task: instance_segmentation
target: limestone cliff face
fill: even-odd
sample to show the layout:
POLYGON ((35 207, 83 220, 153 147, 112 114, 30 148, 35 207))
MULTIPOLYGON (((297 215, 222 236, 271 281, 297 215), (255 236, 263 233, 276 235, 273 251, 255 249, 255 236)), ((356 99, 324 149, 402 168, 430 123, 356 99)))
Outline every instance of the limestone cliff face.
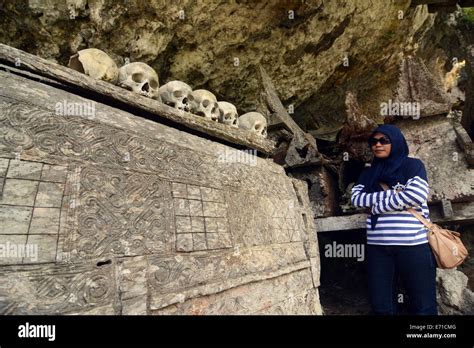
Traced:
POLYGON ((278 92, 285 105, 293 104, 295 111, 294 117, 304 128, 335 127, 345 118, 344 103, 346 90, 357 90, 360 104, 376 119, 380 102, 392 98, 396 85, 399 61, 403 54, 412 53, 426 44, 423 39, 432 28, 436 15, 428 13, 426 6, 410 7, 410 0, 374 0, 254 1, 184 0, 179 2, 128 0, 119 1, 111 0, 31 0, 24 4, 11 0, 6 0, 2 10, 0 41, 34 54, 66 64, 69 56, 83 48, 94 47, 104 50, 112 56, 120 67, 127 57, 132 61, 144 61, 156 69, 162 83, 175 79, 185 81, 194 88, 207 88, 216 94, 219 99, 234 103, 241 112, 256 109, 260 88, 256 67, 261 63, 274 81, 278 92))

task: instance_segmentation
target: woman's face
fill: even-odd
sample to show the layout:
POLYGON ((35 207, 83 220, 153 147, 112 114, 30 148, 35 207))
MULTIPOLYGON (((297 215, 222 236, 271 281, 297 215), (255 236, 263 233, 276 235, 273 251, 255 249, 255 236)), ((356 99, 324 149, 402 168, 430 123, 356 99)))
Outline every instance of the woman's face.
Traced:
MULTIPOLYGON (((375 157, 380 158, 386 158, 390 155, 391 147, 391 143, 382 145, 380 141, 377 142, 377 143, 371 146, 371 149, 375 157)), ((390 139, 385 135, 382 133, 378 132, 373 135, 374 140, 375 139, 379 139, 384 138, 388 140, 390 139)))

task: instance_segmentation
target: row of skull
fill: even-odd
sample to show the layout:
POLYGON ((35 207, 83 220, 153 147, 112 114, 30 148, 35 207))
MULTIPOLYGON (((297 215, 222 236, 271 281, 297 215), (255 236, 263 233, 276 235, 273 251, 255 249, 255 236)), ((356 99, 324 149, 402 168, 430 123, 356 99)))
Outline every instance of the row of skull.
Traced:
POLYGON ((195 114, 211 121, 225 124, 231 127, 244 129, 263 137, 267 136, 267 122, 264 116, 257 112, 250 112, 239 116, 236 107, 231 103, 217 100, 216 96, 211 92, 203 89, 194 90, 187 84, 181 81, 171 81, 160 87, 158 75, 154 69, 145 63, 139 62, 128 63, 119 68, 107 54, 99 49, 90 48, 82 50, 70 57, 68 66, 89 76, 116 84, 133 92, 162 102, 177 109, 195 114))

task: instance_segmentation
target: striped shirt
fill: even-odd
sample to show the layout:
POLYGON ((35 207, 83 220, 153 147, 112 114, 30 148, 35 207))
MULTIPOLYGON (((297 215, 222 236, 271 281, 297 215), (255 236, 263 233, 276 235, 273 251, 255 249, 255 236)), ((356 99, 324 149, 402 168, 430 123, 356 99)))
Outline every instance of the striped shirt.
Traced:
POLYGON ((386 245, 416 245, 428 242, 427 235, 427 229, 419 220, 406 210, 402 212, 406 208, 413 208, 420 213, 429 221, 429 211, 427 203, 429 188, 427 181, 419 176, 415 176, 408 180, 401 191, 397 193, 395 189, 371 193, 364 192, 365 185, 361 184, 356 185, 352 188, 351 201, 352 205, 357 208, 371 208, 372 214, 379 214, 376 226, 374 230, 371 229, 371 223, 370 214, 368 214, 366 223, 367 231, 367 244, 386 245))

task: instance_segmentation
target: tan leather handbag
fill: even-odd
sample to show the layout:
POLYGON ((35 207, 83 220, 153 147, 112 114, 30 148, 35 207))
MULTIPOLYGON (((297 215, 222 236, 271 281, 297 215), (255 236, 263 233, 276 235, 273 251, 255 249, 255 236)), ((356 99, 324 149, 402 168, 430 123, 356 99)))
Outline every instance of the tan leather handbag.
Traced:
MULTIPOLYGON (((419 213, 415 210, 411 208, 407 208, 406 210, 413 214, 416 218, 424 224, 428 230, 428 239, 439 268, 444 269, 451 269, 456 267, 464 261, 468 255, 468 252, 466 248, 463 244, 460 238, 460 233, 446 229, 427 220, 419 213)), ((384 183, 379 184, 387 191, 390 188, 384 183)))

